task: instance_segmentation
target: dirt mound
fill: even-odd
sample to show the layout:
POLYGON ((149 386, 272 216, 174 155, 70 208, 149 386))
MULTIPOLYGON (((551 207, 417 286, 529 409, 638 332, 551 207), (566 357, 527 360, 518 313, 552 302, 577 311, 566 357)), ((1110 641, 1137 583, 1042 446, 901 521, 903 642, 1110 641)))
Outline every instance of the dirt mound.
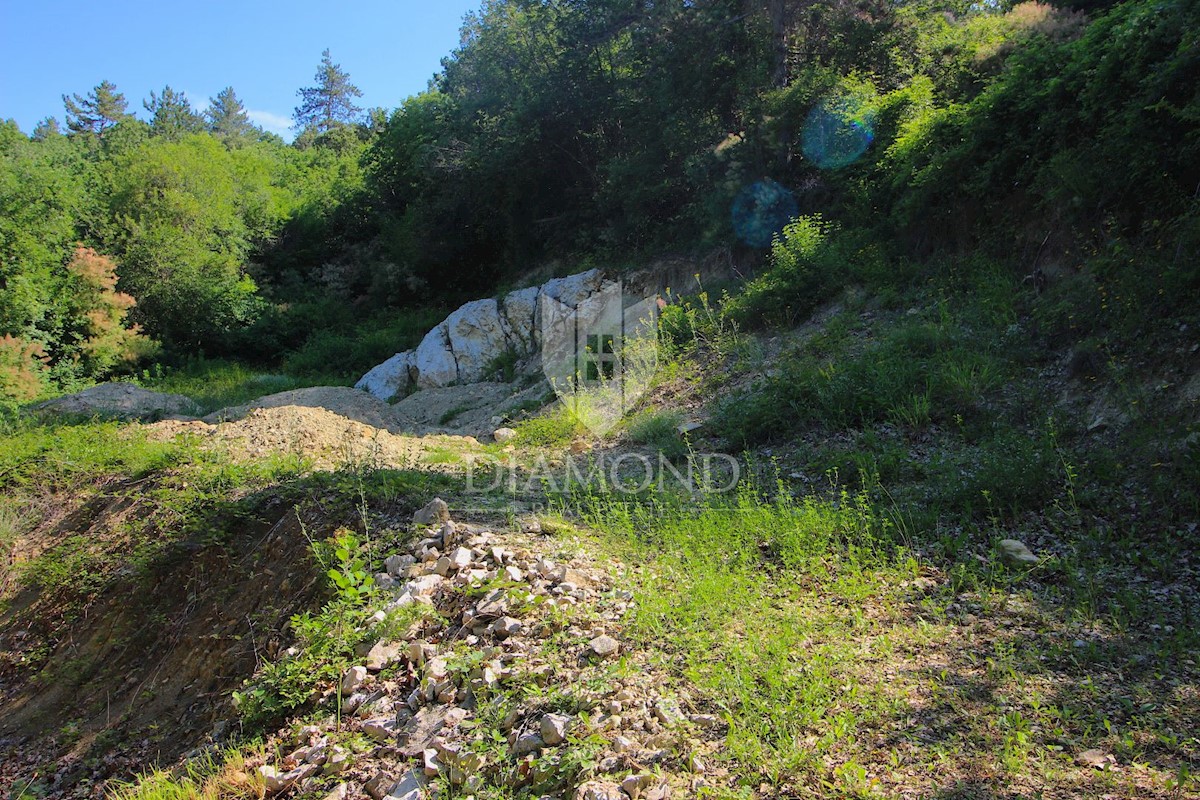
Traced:
MULTIPOLYGON (((435 435, 421 438, 391 432, 385 428, 394 421, 380 420, 374 425, 351 418, 324 407, 286 406, 249 409, 235 421, 211 424, 204 421, 165 421, 146 426, 146 430, 155 438, 169 438, 182 434, 197 436, 210 444, 227 448, 232 456, 239 459, 257 458, 274 453, 289 453, 308 458, 317 468, 328 469, 357 464, 378 467, 406 468, 414 466, 428 449, 474 449, 479 443, 470 437, 435 435)), ((370 404, 379 402, 361 392, 353 392, 365 399, 358 410, 371 411, 370 404)))
POLYGON ((474 437, 488 437, 498 424, 493 417, 505 418, 516 410, 538 408, 544 403, 550 390, 545 381, 525 387, 519 383, 481 383, 430 389, 419 391, 393 405, 378 399, 366 392, 348 387, 313 387, 282 392, 257 399, 247 404, 219 410, 203 418, 204 423, 215 425, 243 420, 256 410, 290 408, 328 411, 335 415, 387 433, 420 436, 443 434, 474 437))
POLYGON ((427 389, 412 394, 392 407, 395 413, 411 421, 414 427, 431 431, 444 430, 450 432, 459 432, 476 436, 490 436, 499 423, 494 418, 507 419, 517 408, 535 409, 545 404, 551 391, 547 383, 541 381, 523 389, 518 384, 498 383, 483 383, 427 389))
POLYGON ((161 419, 165 417, 192 416, 199 413, 199 408, 192 400, 182 395, 161 393, 147 390, 130 383, 115 382, 98 385, 80 392, 48 400, 33 407, 34 412, 44 414, 98 416, 125 419, 161 419))
POLYGON ((212 424, 242 420, 256 409, 270 409, 288 407, 301 407, 313 409, 324 409, 342 417, 376 428, 396 433, 406 432, 413 433, 413 421, 396 412, 392 407, 365 392, 347 387, 311 387, 282 392, 256 399, 246 404, 222 409, 205 416, 202 421, 212 424))

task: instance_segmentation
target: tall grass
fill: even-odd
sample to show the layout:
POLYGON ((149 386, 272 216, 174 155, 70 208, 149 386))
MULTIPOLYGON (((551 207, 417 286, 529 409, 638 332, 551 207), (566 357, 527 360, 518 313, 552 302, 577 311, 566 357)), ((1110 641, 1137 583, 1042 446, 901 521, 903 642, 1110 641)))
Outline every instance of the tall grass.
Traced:
MULTIPOLYGON (((748 781, 765 774, 773 781, 812 767, 821 749, 800 744, 807 735, 827 729, 823 721, 830 708, 846 706, 843 686, 858 654, 849 644, 856 617, 843 606, 873 593, 882 582, 901 580, 916 567, 895 544, 894 530, 864 495, 794 498, 776 486, 768 495, 747 481, 729 495, 709 495, 698 502, 661 495, 642 503, 626 503, 622 498, 595 494, 574 498, 569 509, 604 534, 628 558, 647 565, 635 583, 638 606, 627 633, 642 645, 659 649, 729 724, 722 757, 739 764, 748 781), (816 602, 816 594, 837 598, 827 607, 816 602)), ((850 704, 864 722, 873 712, 869 702, 850 704)))

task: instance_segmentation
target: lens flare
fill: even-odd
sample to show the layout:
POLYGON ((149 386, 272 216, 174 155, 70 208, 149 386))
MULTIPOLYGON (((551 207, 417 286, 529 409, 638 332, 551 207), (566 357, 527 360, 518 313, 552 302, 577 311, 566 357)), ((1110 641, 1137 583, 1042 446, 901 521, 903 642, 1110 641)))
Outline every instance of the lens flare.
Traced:
POLYGON ((824 100, 811 110, 806 119, 801 134, 801 148, 803 155, 822 169, 837 169, 846 166, 861 158, 874 140, 873 114, 863 101, 850 96, 841 96, 824 100))
POLYGON ((731 214, 734 231, 740 240, 753 247, 768 247, 773 239, 799 212, 798 204, 792 192, 770 178, 756 182, 743 189, 734 200, 731 214))

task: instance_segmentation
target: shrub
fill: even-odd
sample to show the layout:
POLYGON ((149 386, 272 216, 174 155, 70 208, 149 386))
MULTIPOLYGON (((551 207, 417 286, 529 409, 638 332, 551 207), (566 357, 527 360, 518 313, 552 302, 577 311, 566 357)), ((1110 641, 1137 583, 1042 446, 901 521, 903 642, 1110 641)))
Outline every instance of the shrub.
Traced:
POLYGON ((530 446, 547 447, 560 446, 568 443, 582 431, 582 425, 578 418, 564 405, 560 403, 543 415, 519 422, 513 426, 517 433, 516 441, 521 444, 530 446))
POLYGON ((90 248, 78 246, 66 268, 77 285, 73 301, 78 333, 80 354, 87 374, 101 375, 121 364, 130 364, 154 354, 158 349, 157 343, 142 334, 139 324, 126 325, 127 314, 136 304, 133 297, 125 293, 116 291, 117 278, 116 265, 112 260, 90 248))
POLYGON ((747 283, 740 294, 729 299, 724 308, 729 317, 746 326, 793 326, 804 319, 819 305, 845 284, 845 271, 850 259, 844 251, 843 243, 832 239, 833 227, 818 215, 798 217, 786 226, 773 242, 767 271, 747 283))
POLYGON ((0 402, 25 402, 38 396, 45 390, 45 353, 41 345, 10 335, 4 335, 0 340, 0 402))
POLYGON ((679 427, 683 420, 683 416, 680 412, 671 410, 648 410, 639 413, 628 422, 627 431, 632 441, 653 447, 669 459, 675 460, 687 454, 687 445, 679 431, 679 427))

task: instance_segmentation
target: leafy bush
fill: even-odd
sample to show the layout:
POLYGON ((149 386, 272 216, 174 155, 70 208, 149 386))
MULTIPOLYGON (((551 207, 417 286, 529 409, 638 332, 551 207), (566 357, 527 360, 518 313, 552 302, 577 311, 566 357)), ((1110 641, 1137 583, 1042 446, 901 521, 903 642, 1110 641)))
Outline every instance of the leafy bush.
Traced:
POLYGON ((769 270, 748 282, 741 294, 731 300, 726 307, 730 315, 746 324, 771 324, 791 326, 812 310, 823 298, 822 288, 830 277, 822 273, 825 265, 819 260, 830 233, 830 226, 818 215, 799 217, 787 225, 772 243, 769 270))
POLYGON ((627 424, 627 432, 632 441, 651 446, 672 461, 687 455, 687 445, 678 429, 683 420, 683 416, 680 412, 672 410, 646 410, 634 416, 627 424))
POLYGON ((368 605, 374 590, 364 553, 364 544, 349 530, 341 529, 327 542, 313 543, 313 557, 323 567, 335 591, 335 596, 316 612, 303 612, 292 617, 291 626, 295 639, 295 652, 267 664, 245 683, 244 689, 233 694, 234 705, 250 725, 267 725, 308 704, 324 685, 336 683, 354 659, 356 647, 372 637, 371 610, 368 605))
POLYGON ((29 342, 8 334, 0 337, 0 402, 23 402, 38 397, 46 388, 45 380, 47 376, 44 362, 45 356, 43 348, 37 343, 29 342))
POLYGON ((328 329, 316 319, 312 324, 321 326, 304 341, 303 345, 286 355, 283 360, 283 370, 289 374, 300 377, 338 383, 352 383, 372 368, 399 352, 415 347, 429 330, 444 318, 444 312, 436 307, 386 312, 342 329, 328 329))

